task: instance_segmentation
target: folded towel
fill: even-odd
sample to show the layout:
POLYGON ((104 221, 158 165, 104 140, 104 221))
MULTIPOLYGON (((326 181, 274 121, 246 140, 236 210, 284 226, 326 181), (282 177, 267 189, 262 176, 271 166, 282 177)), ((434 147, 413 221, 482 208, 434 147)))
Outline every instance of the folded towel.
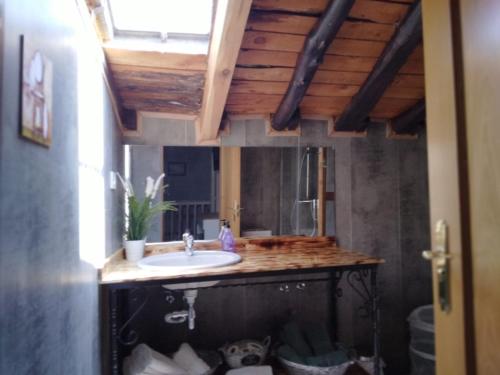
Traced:
POLYGON ((295 321, 291 321, 284 326, 281 334, 281 338, 283 342, 291 347, 296 351, 299 356, 304 358, 309 357, 314 355, 310 347, 306 341, 303 334, 298 325, 295 321))
POLYGON ((187 375, 187 372, 183 368, 179 366, 171 359, 155 351, 146 345, 144 344, 139 344, 132 352, 131 359, 129 362, 129 367, 131 375, 187 375))
POLYGON ((180 345, 179 349, 173 356, 174 362, 187 371, 188 375, 201 375, 205 373, 210 370, 210 367, 200 358, 198 356, 189 344, 184 343, 180 345))
POLYGON ((271 366, 247 366, 249 367, 244 367, 237 369, 230 370, 225 374, 228 375, 273 375, 272 369, 271 366))
POLYGON ((132 360, 132 358, 131 356, 124 358, 123 369, 123 374, 126 375, 162 375, 161 373, 154 371, 154 373, 150 372, 146 370, 142 372, 132 372, 131 369, 130 364, 132 360))
POLYGON ((304 332, 307 340, 309 344, 312 349, 315 356, 320 356, 331 353, 335 350, 330 337, 329 333, 324 324, 318 323, 308 324, 305 328, 304 332))

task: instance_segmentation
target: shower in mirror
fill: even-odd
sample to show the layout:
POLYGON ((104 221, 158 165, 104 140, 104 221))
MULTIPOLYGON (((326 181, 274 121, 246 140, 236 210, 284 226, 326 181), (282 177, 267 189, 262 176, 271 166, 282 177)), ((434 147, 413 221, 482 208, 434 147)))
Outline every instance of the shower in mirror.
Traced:
POLYGON ((241 223, 242 233, 270 233, 274 235, 302 235, 307 236, 334 235, 334 208, 332 198, 333 185, 327 183, 333 181, 333 162, 328 166, 325 160, 333 160, 333 149, 329 148, 309 147, 256 147, 241 148, 241 205, 244 209, 241 216, 241 223))
POLYGON ((291 213, 292 217, 291 221, 295 226, 294 234, 301 235, 316 236, 318 233, 318 207, 319 203, 318 194, 318 179, 319 155, 318 148, 308 147, 300 148, 297 154, 298 159, 297 190, 297 195, 291 213))

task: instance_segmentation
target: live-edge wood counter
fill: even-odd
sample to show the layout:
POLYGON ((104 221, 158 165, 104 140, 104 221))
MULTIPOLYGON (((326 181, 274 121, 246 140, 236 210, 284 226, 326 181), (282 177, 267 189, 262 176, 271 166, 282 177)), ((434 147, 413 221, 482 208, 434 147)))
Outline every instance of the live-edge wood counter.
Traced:
MULTIPOLYGON (((112 375, 121 375, 122 348, 131 346, 135 341, 124 342, 121 338, 130 322, 137 315, 137 311, 123 318, 121 308, 126 301, 130 290, 144 289, 150 286, 177 283, 214 280, 245 280, 245 286, 250 279, 284 275, 293 278, 308 273, 327 273, 332 281, 333 292, 337 290, 338 282, 344 277, 355 291, 362 290, 365 309, 370 314, 373 325, 374 374, 379 375, 379 320, 378 297, 376 277, 378 265, 385 261, 356 252, 342 249, 336 246, 335 239, 330 237, 294 237, 241 238, 236 240, 236 251, 242 258, 241 262, 230 266, 208 269, 173 271, 156 271, 141 269, 136 264, 125 259, 122 249, 109 258, 100 272, 100 282, 104 297, 108 300, 108 324, 105 330, 109 335, 109 363, 105 366, 112 375), (352 283, 362 283, 362 288, 356 289, 352 283)), ((146 256, 184 250, 184 243, 160 243, 146 245, 146 256)), ((219 241, 195 243, 195 250, 220 248, 219 241)))
MULTIPOLYGON (((168 270, 162 271, 140 269, 135 263, 124 260, 122 249, 108 259, 100 274, 100 284, 112 284, 149 283, 157 281, 185 281, 243 277, 266 275, 316 272, 327 271, 337 268, 347 267, 352 268, 371 265, 375 266, 383 262, 383 260, 356 252, 342 249, 335 245, 335 239, 331 237, 319 237, 313 238, 296 236, 298 237, 275 237, 244 239, 237 239, 237 252, 242 258, 241 262, 233 265, 208 269, 202 269, 175 271, 168 270)), ((183 250, 184 244, 159 243, 147 245, 145 256, 183 250)), ((195 243, 195 249, 216 249, 221 247, 219 241, 195 243)))

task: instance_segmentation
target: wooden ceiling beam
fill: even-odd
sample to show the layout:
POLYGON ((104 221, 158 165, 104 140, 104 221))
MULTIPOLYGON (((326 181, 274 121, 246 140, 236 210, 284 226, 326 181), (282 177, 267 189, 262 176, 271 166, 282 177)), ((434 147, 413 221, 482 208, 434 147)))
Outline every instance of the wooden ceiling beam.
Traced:
POLYGON ((399 135, 404 134, 415 134, 420 124, 425 121, 425 101, 426 100, 422 99, 409 109, 390 121, 389 120, 389 125, 391 129, 394 133, 399 135))
POLYGON ((335 131, 364 131, 368 124, 366 120, 370 113, 405 63, 410 55, 422 40, 421 3, 417 0, 410 9, 406 17, 384 50, 366 81, 342 114, 336 121, 335 126, 335 131))
POLYGON ((207 72, 201 111, 199 120, 197 122, 197 138, 198 142, 215 140, 217 136, 237 59, 251 6, 252 0, 218 0, 209 51, 207 72))
MULTIPOLYGON (((407 4, 392 3, 384 1, 360 0, 356 1, 349 15, 351 18, 365 20, 377 23, 393 24, 398 22, 403 18, 408 8, 407 4)), ((279 11, 291 13, 314 15, 318 15, 322 13, 327 6, 328 0, 253 0, 253 8, 257 10, 272 11, 279 11)))
POLYGON ((104 51, 108 62, 113 65, 122 65, 144 67, 155 69, 159 68, 168 69, 174 69, 186 71, 199 71, 204 72, 207 68, 207 55, 193 54, 153 51, 144 51, 117 47, 110 44, 104 45, 104 51))
POLYGON ((355 1, 353 0, 332 0, 327 7, 316 25, 308 35, 298 59, 294 74, 287 90, 272 120, 272 127, 276 130, 282 130, 286 128, 293 119, 306 92, 319 66, 326 51, 337 34, 348 15, 355 1))

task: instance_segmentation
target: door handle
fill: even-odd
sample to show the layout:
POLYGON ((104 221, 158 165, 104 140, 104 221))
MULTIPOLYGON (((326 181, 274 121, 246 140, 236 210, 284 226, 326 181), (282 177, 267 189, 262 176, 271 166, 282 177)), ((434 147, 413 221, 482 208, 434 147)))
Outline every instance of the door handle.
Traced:
POLYGON ((442 220, 438 220, 435 229, 435 250, 426 250, 422 252, 423 259, 435 261, 435 269, 438 282, 438 286, 439 304, 442 311, 449 312, 451 307, 450 302, 450 293, 449 270, 449 260, 453 257, 449 254, 448 237, 448 227, 446 221, 442 220))

